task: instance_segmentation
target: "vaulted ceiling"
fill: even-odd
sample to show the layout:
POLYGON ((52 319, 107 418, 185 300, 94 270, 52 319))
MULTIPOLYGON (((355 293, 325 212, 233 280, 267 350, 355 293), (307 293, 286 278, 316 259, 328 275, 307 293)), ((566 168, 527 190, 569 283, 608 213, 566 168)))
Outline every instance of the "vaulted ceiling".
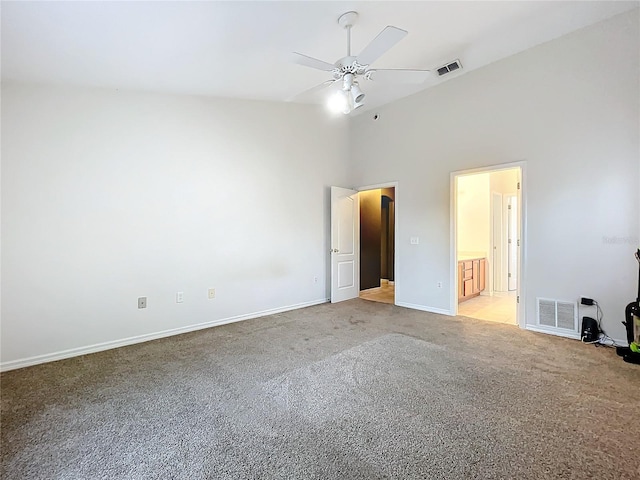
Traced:
MULTIPOLYGON (((383 85, 367 81, 360 86, 367 92, 366 110, 387 103, 628 10, 638 8, 639 2, 591 1, 429 2, 343 2, 310 1, 206 2, 10 2, 2 1, 2 78, 21 81, 277 101, 285 101, 329 78, 328 73, 293 64, 291 53, 295 51, 333 63, 346 54, 346 33, 336 22, 342 13, 355 9, 360 15, 352 31, 352 51, 357 54, 388 24, 410 31, 409 35, 373 64, 379 68, 434 69, 455 59, 460 59, 464 69, 442 78, 434 73, 425 83, 418 85, 383 85)), ((320 103, 327 91, 316 95, 295 98, 298 102, 320 103)))

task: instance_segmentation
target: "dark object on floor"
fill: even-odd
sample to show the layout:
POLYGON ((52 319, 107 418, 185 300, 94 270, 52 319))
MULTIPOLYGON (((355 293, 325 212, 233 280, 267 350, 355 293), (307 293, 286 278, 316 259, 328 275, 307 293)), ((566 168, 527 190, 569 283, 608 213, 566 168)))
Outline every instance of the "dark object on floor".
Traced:
POLYGON ((582 320, 582 327, 581 340, 586 343, 590 343, 597 342, 599 338, 600 333, 600 329, 597 321, 593 318, 584 316, 582 320))
POLYGON ((634 334, 634 325, 635 317, 640 317, 640 248, 635 252, 635 256, 639 264, 638 295, 635 301, 628 304, 625 310, 625 321, 622 322, 626 328, 629 347, 617 347, 616 351, 618 355, 622 356, 624 361, 629 363, 640 364, 640 353, 632 350, 634 345, 638 346, 640 342, 638 340, 637 336, 640 336, 640 332, 634 334))

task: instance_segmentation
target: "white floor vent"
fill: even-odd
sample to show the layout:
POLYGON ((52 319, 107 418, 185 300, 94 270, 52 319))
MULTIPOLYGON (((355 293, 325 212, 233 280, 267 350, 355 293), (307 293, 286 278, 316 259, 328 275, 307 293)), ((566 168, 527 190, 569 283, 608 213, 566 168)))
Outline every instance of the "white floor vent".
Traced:
POLYGON ((537 298, 537 320, 539 326, 554 329, 560 329, 565 331, 578 332, 577 302, 572 302, 541 298, 537 298))

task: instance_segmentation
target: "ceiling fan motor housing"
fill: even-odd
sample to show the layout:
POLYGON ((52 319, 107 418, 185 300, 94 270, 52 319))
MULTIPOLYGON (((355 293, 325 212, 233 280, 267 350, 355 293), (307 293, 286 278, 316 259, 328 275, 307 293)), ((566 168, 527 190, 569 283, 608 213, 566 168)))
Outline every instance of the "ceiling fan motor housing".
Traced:
POLYGON ((335 79, 340 79, 346 74, 360 75, 364 75, 367 70, 368 65, 364 65, 357 62, 357 58, 354 56, 349 56, 341 59, 337 61, 335 65, 336 67, 332 72, 335 79))

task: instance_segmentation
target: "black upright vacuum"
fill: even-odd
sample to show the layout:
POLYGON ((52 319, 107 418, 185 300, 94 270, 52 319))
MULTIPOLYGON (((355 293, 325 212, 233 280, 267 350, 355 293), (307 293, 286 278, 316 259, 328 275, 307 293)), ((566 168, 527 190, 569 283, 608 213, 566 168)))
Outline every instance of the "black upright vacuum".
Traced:
MULTIPOLYGON (((640 248, 635 252, 635 257, 639 264, 638 296, 635 301, 628 304, 625 310, 625 321, 622 322, 626 328, 629 347, 616 347, 617 354, 623 357, 624 361, 629 363, 640 364, 640 342, 634 336, 634 317, 640 317, 640 248)), ((636 328, 640 328, 638 325, 636 328)))

